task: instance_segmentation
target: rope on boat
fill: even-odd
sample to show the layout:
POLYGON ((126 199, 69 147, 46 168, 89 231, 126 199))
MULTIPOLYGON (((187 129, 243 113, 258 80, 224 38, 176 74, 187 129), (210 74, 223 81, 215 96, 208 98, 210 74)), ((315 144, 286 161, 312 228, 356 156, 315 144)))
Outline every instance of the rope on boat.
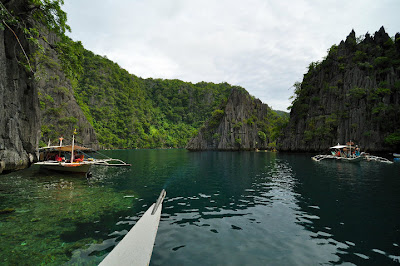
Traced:
POLYGON ((388 163, 392 164, 393 162, 385 158, 377 156, 369 155, 367 155, 366 158, 367 161, 375 161, 379 162, 388 163))
POLYGON ((99 154, 105 157, 105 159, 97 159, 84 152, 80 150, 79 151, 87 157, 92 159, 94 165, 113 166, 131 166, 131 164, 129 164, 119 159, 115 159, 108 156, 97 151, 91 151, 94 153, 99 154), (118 162, 120 163, 108 163, 112 161, 118 162))

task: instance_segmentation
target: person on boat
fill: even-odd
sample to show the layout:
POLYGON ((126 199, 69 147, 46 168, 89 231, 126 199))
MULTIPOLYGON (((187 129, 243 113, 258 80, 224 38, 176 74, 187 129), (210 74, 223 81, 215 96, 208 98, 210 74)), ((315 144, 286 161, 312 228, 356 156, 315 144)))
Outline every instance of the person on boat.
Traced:
POLYGON ((342 157, 343 157, 347 158, 348 156, 348 152, 347 148, 343 148, 343 152, 342 157))
POLYGON ((84 158, 84 157, 83 153, 82 155, 77 156, 74 161, 75 162, 82 162, 84 158))
POLYGON ((58 162, 62 162, 63 158, 61 157, 57 154, 55 156, 55 160, 58 162))
POLYGON ((360 149, 357 147, 355 151, 355 155, 358 156, 360 156, 360 149))

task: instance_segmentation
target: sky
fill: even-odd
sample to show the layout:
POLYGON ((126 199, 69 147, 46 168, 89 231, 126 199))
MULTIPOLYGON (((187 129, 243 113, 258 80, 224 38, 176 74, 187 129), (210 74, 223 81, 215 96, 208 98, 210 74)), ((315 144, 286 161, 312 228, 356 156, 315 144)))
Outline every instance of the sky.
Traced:
POLYGON ((297 81, 301 82, 309 64, 316 61, 321 61, 331 46, 345 39, 354 28, 357 37, 368 33, 373 34, 383 26, 389 35, 393 36, 400 31, 400 0, 394 0, 213 0, 66 0, 63 9, 67 14, 71 32, 67 34, 75 41, 81 41, 86 49, 112 60, 132 74, 144 78, 177 79, 194 83, 202 81, 218 83, 225 82, 243 87, 252 95, 276 110, 286 110, 292 101, 288 98, 293 95, 293 84, 297 81))

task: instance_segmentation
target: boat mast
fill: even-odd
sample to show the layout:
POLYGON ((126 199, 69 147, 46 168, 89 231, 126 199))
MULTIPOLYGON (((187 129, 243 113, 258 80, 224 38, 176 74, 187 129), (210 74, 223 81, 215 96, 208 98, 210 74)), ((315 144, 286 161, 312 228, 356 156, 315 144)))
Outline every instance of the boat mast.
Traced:
POLYGON ((71 156, 71 163, 73 163, 74 159, 74 137, 76 133, 76 128, 73 133, 72 147, 71 156))
POLYGON ((351 144, 351 138, 350 140, 350 144, 349 142, 350 146, 350 159, 352 157, 351 144))
POLYGON ((74 160, 74 134, 73 136, 72 144, 71 157, 71 164, 74 160))

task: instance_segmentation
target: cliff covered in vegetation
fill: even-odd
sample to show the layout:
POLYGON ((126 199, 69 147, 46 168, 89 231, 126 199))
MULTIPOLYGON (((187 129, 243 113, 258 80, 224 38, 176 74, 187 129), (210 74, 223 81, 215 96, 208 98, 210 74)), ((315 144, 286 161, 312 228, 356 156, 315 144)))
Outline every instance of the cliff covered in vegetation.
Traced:
POLYGON ((353 30, 348 37, 338 45, 334 45, 329 49, 328 54, 321 62, 311 63, 301 83, 295 83, 295 97, 291 108, 289 124, 279 142, 280 149, 284 151, 311 151, 324 150, 337 143, 344 143, 351 140, 359 144, 362 149, 370 151, 394 151, 400 147, 400 33, 391 38, 383 27, 372 36, 368 34, 357 38, 353 30))
POLYGON ((66 15, 60 8, 60 1, 48 2, 21 0, 14 1, 1 1, 0 6, 0 107, 0 172, 21 169, 26 167, 36 160, 36 151, 40 142, 44 145, 49 137, 48 132, 51 131, 59 137, 64 134, 68 138, 76 127, 79 133, 78 142, 96 147, 97 140, 93 129, 75 100, 70 79, 65 75, 68 65, 62 62, 62 58, 67 55, 68 46, 65 45, 66 38, 64 34, 68 27, 65 23, 66 15))
POLYGON ((286 123, 285 117, 281 117, 277 114, 265 104, 249 95, 247 91, 240 87, 232 88, 232 90, 226 104, 221 106, 213 112, 211 117, 199 131, 196 137, 190 140, 186 148, 193 151, 208 150, 249 150, 275 148, 275 142, 280 133, 281 129, 286 123))
POLYGON ((102 56, 96 55, 82 48, 80 52, 75 52, 83 55, 82 67, 83 71, 77 82, 75 90, 75 96, 95 130, 101 146, 108 148, 151 148, 184 147, 188 141, 217 107, 226 100, 229 95, 232 86, 226 83, 217 84, 204 82, 194 84, 178 80, 144 79, 131 74, 115 63, 102 56))

